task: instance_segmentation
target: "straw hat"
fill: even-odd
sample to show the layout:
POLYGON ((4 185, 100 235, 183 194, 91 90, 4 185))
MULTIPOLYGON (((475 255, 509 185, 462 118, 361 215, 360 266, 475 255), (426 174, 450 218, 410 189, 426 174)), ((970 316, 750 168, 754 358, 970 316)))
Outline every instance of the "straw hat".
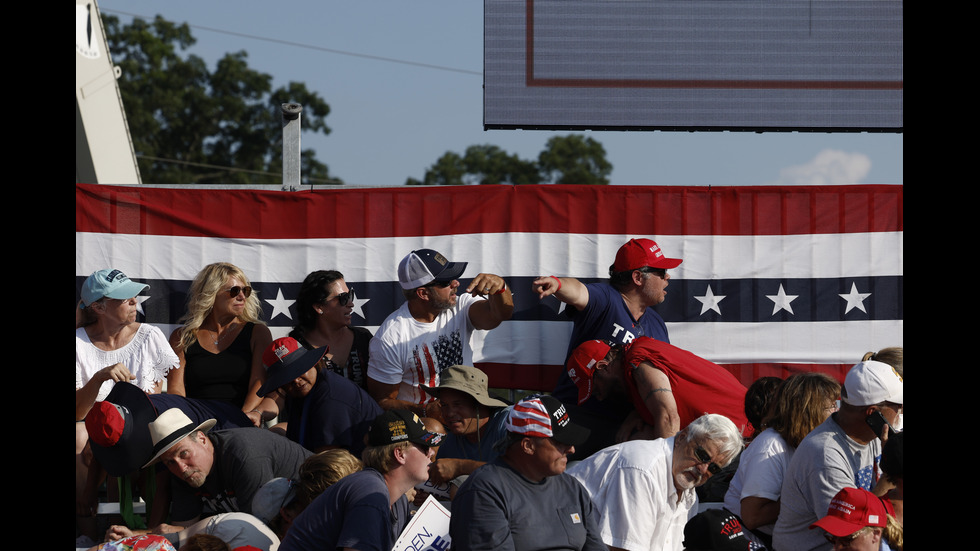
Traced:
POLYGON ((149 424, 149 430, 153 446, 153 457, 143 466, 146 467, 158 461, 163 454, 187 436, 199 430, 207 432, 216 424, 216 419, 208 419, 196 427, 187 415, 178 408, 171 408, 160 414, 157 419, 149 424))

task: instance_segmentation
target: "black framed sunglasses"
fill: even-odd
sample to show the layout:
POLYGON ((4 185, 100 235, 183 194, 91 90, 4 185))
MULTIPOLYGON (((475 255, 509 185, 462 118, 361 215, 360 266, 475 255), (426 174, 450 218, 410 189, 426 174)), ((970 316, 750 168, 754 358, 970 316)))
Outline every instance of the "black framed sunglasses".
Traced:
POLYGON ((353 302, 354 294, 354 290, 351 286, 347 292, 341 293, 330 298, 325 300, 325 302, 330 300, 333 298, 337 298, 340 305, 345 305, 349 304, 353 302))
POLYGON ((244 293, 246 298, 250 297, 253 289, 249 286, 234 286, 226 290, 231 298, 236 298, 240 293, 244 293))
POLYGON ((646 273, 658 275, 661 279, 665 279, 667 271, 666 269, 655 268, 647 266, 645 266, 638 269, 642 273, 646 273))
POLYGON ((452 281, 434 281, 425 285, 425 287, 434 287, 445 288, 449 287, 452 283, 452 281))
POLYGON ((709 453, 699 445, 694 449, 694 454, 699 463, 707 464, 708 472, 713 475, 716 474, 722 470, 722 468, 712 461, 709 453))

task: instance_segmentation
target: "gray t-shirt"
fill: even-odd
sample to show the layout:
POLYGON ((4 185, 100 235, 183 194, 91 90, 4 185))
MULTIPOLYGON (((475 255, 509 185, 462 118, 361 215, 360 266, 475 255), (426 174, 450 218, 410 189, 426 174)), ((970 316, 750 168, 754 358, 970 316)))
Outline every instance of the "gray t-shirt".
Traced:
POLYGON ((810 525, 827 514, 831 500, 843 487, 853 487, 872 490, 877 480, 877 466, 881 452, 880 440, 876 439, 865 446, 848 437, 835 420, 835 414, 807 435, 795 452, 785 473, 780 498, 780 512, 773 531, 773 547, 779 550, 803 551, 833 548, 819 529, 809 529, 810 525))
POLYGON ((206 504, 212 512, 238 512, 251 513, 252 498, 261 485, 275 477, 297 478, 300 464, 313 453, 296 443, 278 434, 256 427, 244 427, 207 433, 214 447, 214 464, 203 485, 199 488, 192 488, 180 479, 173 480, 172 520, 178 522, 194 519, 203 513, 206 504))
POLYGON ((571 550, 608 551, 599 537, 595 510, 587 492, 578 481, 566 474, 548 477, 539 483, 529 481, 506 464, 501 457, 476 470, 460 488, 453 501, 450 529, 454 551, 500 551, 571 550))

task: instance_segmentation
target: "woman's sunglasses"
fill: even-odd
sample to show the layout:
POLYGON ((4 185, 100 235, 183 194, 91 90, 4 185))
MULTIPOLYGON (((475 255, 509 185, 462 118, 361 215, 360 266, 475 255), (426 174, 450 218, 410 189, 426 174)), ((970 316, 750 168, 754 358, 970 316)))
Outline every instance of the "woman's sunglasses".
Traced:
MULTIPOLYGON (((354 292, 353 288, 350 288, 348 292, 341 293, 332 298, 338 298, 338 304, 343 306, 349 304, 353 302, 354 292)), ((332 299, 326 299, 324 302, 331 300, 332 299)))
POLYGON ((250 286, 234 286, 226 290, 231 298, 237 297, 240 293, 244 293, 246 298, 250 297, 252 290, 250 286))

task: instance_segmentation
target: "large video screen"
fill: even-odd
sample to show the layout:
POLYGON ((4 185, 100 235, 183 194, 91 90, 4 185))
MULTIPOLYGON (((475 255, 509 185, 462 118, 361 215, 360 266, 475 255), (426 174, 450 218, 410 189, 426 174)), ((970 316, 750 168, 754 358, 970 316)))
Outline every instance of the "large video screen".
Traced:
POLYGON ((899 0, 864 1, 860 0, 485 0, 484 128, 738 130, 903 131, 903 2, 899 0))

